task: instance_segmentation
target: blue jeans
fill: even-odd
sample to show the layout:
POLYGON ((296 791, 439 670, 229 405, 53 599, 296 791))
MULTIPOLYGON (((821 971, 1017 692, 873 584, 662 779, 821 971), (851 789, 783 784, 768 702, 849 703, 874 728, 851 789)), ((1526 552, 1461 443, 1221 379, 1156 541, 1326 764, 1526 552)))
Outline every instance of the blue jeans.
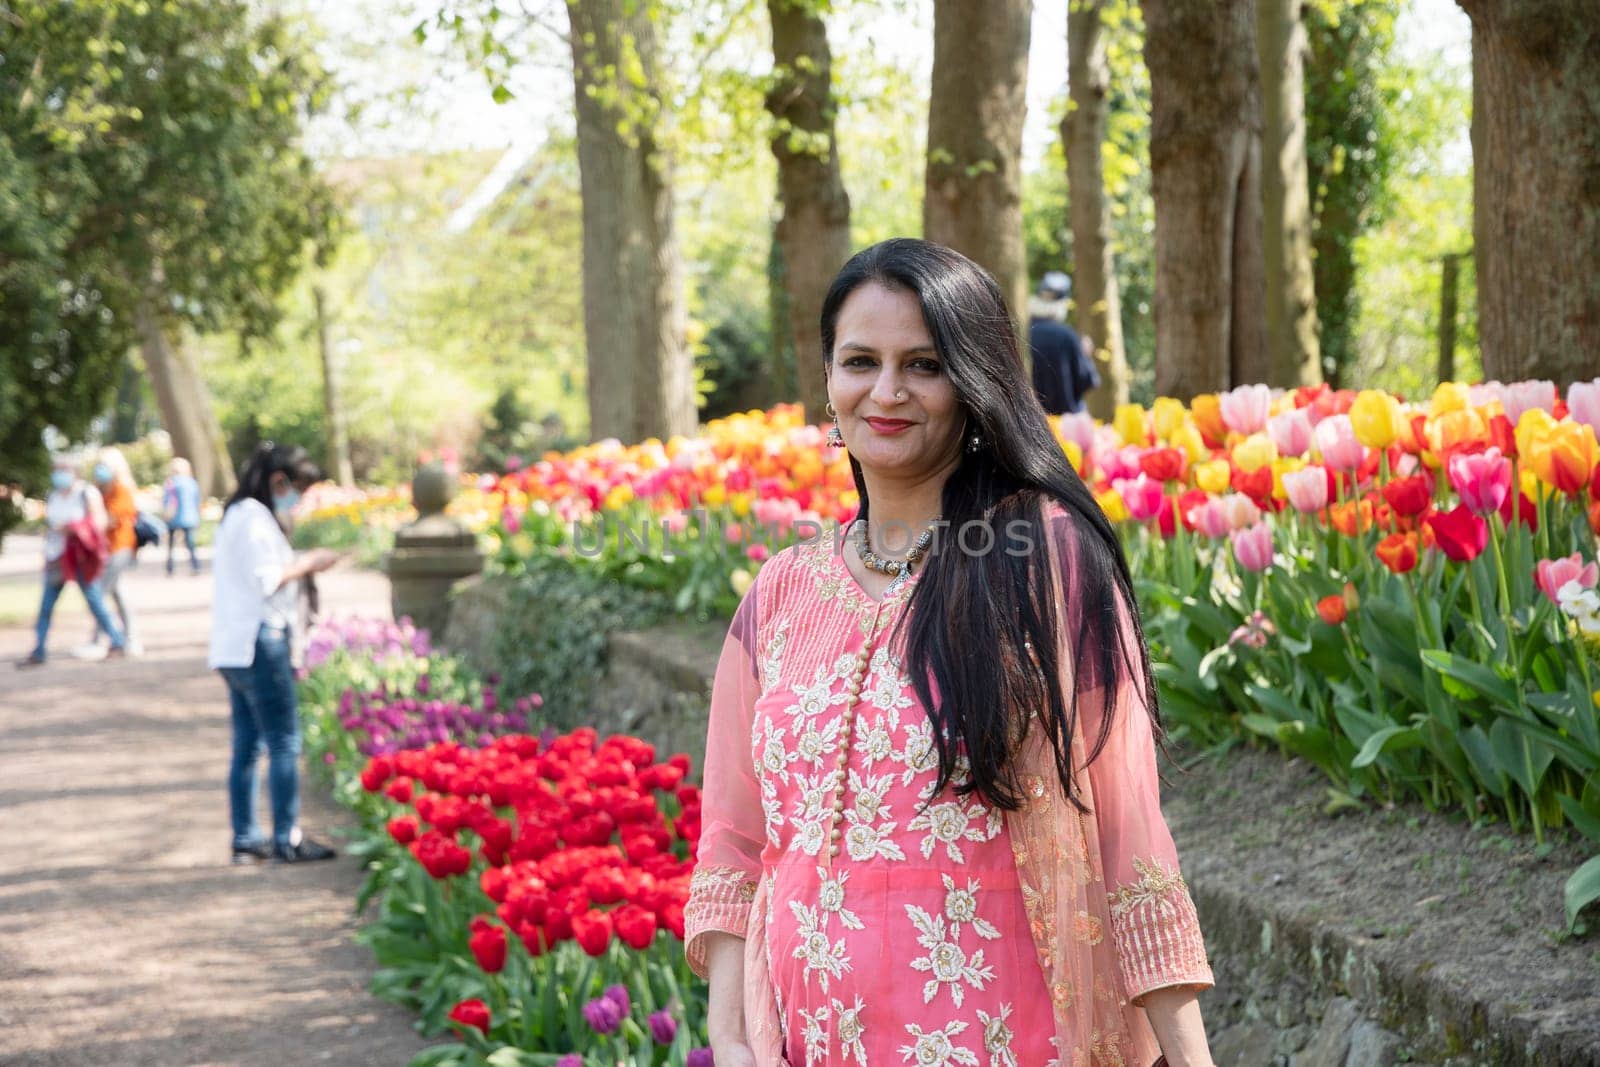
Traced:
MULTIPOLYGON (((47 640, 54 608, 65 585, 65 580, 59 561, 47 565, 44 577, 43 592, 36 624, 36 644, 33 656, 39 659, 45 658, 47 640)), ((80 580, 76 583, 82 591, 91 613, 102 631, 109 635, 112 648, 122 648, 126 637, 113 620, 106 607, 102 591, 97 583, 86 583, 80 580)))
POLYGON ((187 527, 180 527, 174 526, 169 528, 166 570, 169 575, 174 573, 174 559, 180 534, 186 544, 190 561, 191 569, 197 575, 200 571, 200 564, 197 556, 194 539, 194 529, 187 527))
POLYGON ((250 667, 224 667, 219 670, 228 688, 232 713, 232 758, 228 782, 234 848, 260 845, 264 840, 256 819, 259 759, 264 750, 269 760, 268 787, 271 801, 275 843, 289 848, 299 811, 298 758, 301 747, 294 673, 290 657, 290 640, 287 630, 263 626, 257 636, 254 661, 250 667))

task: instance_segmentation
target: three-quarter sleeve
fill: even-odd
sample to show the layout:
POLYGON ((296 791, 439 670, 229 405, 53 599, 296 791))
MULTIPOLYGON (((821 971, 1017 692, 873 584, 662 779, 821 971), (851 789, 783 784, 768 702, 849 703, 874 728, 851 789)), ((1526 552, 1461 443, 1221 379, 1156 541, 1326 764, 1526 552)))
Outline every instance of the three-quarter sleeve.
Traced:
POLYGON ((758 618, 761 581, 759 575, 740 603, 726 637, 713 680, 703 778, 701 831, 685 914, 685 952, 690 968, 705 978, 705 948, 702 935, 715 930, 746 937, 751 904, 756 894, 765 837, 763 807, 755 771, 752 741, 752 720, 760 686, 758 670, 758 618))
MULTIPOLYGON (((1180 869, 1177 851, 1160 806, 1160 788, 1150 694, 1141 664, 1141 639, 1122 597, 1112 594, 1103 605, 1072 605, 1066 613, 1075 632, 1087 613, 1090 632, 1111 640, 1120 665, 1112 680, 1111 725, 1101 752, 1088 763, 1087 773, 1111 927, 1120 972, 1127 996, 1137 1004, 1150 991, 1171 986, 1210 987, 1213 982, 1196 911, 1180 869)), ((1076 669, 1084 673, 1077 693, 1084 750, 1093 752, 1106 715, 1106 688, 1092 648, 1077 659, 1076 669)), ((1066 542, 1077 547, 1077 536, 1067 535, 1066 542)))

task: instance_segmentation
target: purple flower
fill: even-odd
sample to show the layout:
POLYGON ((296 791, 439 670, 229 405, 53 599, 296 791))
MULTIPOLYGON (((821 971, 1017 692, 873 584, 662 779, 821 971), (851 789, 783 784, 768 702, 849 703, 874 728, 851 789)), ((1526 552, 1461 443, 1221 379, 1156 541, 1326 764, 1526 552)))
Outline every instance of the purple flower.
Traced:
POLYGON ((622 1014, 627 1015, 631 1009, 631 1001, 627 988, 620 984, 614 984, 605 990, 603 996, 617 1004, 622 1014))
POLYGON ((677 1023, 669 1011, 664 1010, 651 1014, 648 1018, 648 1026, 653 1039, 659 1044, 670 1044, 674 1039, 677 1029, 677 1023))
POLYGON ((556 1062, 556 1067, 583 1067, 583 1061, 581 1055, 577 1053, 570 1053, 559 1058, 556 1062))
POLYGON ((593 1030, 599 1035, 609 1035, 619 1027, 627 1012, 606 995, 586 1002, 582 1009, 583 1016, 593 1030))
POLYGON ((431 686, 431 680, 429 675, 423 674, 416 680, 415 689, 419 694, 426 695, 429 693, 431 686))
POLYGON ((714 1067, 714 1058, 711 1048, 696 1048, 689 1051, 686 1060, 686 1067, 714 1067))

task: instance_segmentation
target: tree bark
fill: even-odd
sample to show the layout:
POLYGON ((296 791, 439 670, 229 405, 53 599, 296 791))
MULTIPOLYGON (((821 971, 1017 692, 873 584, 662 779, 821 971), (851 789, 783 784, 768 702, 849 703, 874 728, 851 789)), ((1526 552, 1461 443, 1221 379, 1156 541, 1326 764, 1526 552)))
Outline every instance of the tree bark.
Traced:
POLYGON ((146 296, 140 302, 136 316, 141 354, 161 411, 163 424, 172 439, 173 454, 190 460, 194 476, 204 492, 214 496, 227 496, 237 486, 236 476, 205 385, 188 354, 181 348, 170 343, 154 297, 146 296))
POLYGON ((1032 0, 934 0, 934 55, 931 82, 923 222, 925 238, 957 250, 992 272, 1010 306, 1026 360, 1024 319, 1027 283, 1021 204, 1021 153, 1032 0))
POLYGON ((1449 382, 1455 379, 1455 356, 1457 327, 1460 254, 1450 253, 1442 256, 1440 295, 1438 353, 1438 382, 1449 382))
POLYGON ((773 33, 774 81, 765 103, 775 122, 771 148, 777 163, 782 216, 777 228, 799 392, 809 422, 825 421, 826 389, 821 348, 820 311, 827 289, 850 253, 850 202, 842 180, 835 131, 836 108, 831 92, 831 55, 824 21, 810 0, 767 0, 773 33))
POLYGON ((1112 250, 1109 202, 1105 194, 1102 148, 1107 135, 1107 100, 1109 77, 1103 17, 1104 0, 1069 0, 1067 23, 1069 106, 1061 124, 1069 188, 1069 209, 1073 243, 1077 322, 1080 335, 1091 340, 1102 385, 1086 397, 1087 410, 1097 418, 1110 422, 1118 405, 1129 402, 1129 376, 1121 324, 1120 296, 1112 250))
POLYGON ((1155 221, 1156 393, 1184 399, 1267 378, 1260 182, 1260 103, 1254 35, 1255 0, 1192 2, 1188 0, 1148 0, 1143 5, 1146 25, 1145 56, 1151 79, 1152 117, 1150 144, 1155 221))
POLYGON ((344 486, 354 486, 354 481, 337 372, 332 349, 324 288, 319 284, 312 287, 323 381, 324 418, 327 447, 328 474, 344 486))
POLYGON ((1268 384, 1289 388, 1321 381, 1315 288, 1311 252, 1311 211, 1306 149, 1304 75, 1308 44, 1300 12, 1301 0, 1258 0, 1257 41, 1261 74, 1262 120, 1263 255, 1268 353, 1268 384))
POLYGON ((1485 377, 1499 380, 1550 379, 1562 385, 1600 375, 1600 76, 1600 15, 1593 0, 1457 0, 1473 21, 1474 250, 1478 282, 1478 329, 1485 377))
POLYGON ((665 115, 657 79, 657 31, 643 5, 617 0, 569 0, 583 217, 583 285, 591 439, 615 437, 627 442, 692 432, 697 422, 691 358, 685 343, 686 314, 682 292, 681 264, 674 231, 669 155, 655 134, 665 115))

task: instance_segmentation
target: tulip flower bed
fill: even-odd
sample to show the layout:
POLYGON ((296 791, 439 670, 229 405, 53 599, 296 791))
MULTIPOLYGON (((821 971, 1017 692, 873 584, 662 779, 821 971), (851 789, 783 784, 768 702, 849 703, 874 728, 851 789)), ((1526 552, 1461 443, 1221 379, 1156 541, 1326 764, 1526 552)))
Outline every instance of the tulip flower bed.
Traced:
POLYGON ((413 1064, 708 1065, 704 1042, 704 987, 689 974, 682 952, 683 911, 698 833, 698 791, 686 782, 688 756, 655 763, 652 747, 628 736, 600 740, 592 729, 534 737, 525 732, 542 702, 535 694, 501 710, 494 678, 480 679, 462 661, 432 652, 427 634, 403 622, 347 620, 323 624, 312 636, 301 686, 302 717, 311 758, 333 772, 335 795, 360 817, 362 833, 350 850, 368 863, 357 909, 378 898, 377 918, 361 935, 381 964, 373 991, 418 1011, 425 1034, 457 1033, 463 1039, 422 1052, 413 1064))
MULTIPOLYGON (((1551 382, 1443 386, 1417 404, 1375 391, 1241 387, 1225 394, 1123 406, 1109 425, 1080 414, 1054 419, 1058 441, 1126 539, 1140 589, 1170 725, 1193 743, 1213 746, 1259 736, 1319 766, 1331 778, 1331 807, 1406 798, 1543 833, 1569 824, 1600 843, 1600 595, 1596 591, 1596 530, 1600 530, 1599 379, 1559 392, 1551 382)), ((858 503, 845 452, 824 447, 821 428, 804 424, 797 408, 782 406, 710 424, 702 437, 624 447, 613 440, 542 460, 499 479, 498 565, 510 574, 534 555, 558 555, 639 587, 670 593, 678 611, 726 617, 764 559, 810 522, 848 519, 858 503)), ((1575 873, 1566 893, 1569 923, 1600 894, 1600 857, 1575 873)))
POLYGON ((477 750, 447 742, 372 758, 361 773, 362 786, 387 810, 383 841, 368 841, 367 854, 382 901, 377 922, 362 934, 384 967, 374 979, 374 991, 417 1009, 425 1033, 454 1028, 464 1043, 430 1050, 415 1063, 651 1065, 706 1063, 704 986, 689 973, 682 951, 683 917, 698 830, 698 791, 684 782, 687 756, 656 764, 651 746, 629 736, 600 739, 591 728, 548 739, 511 734, 477 750))

